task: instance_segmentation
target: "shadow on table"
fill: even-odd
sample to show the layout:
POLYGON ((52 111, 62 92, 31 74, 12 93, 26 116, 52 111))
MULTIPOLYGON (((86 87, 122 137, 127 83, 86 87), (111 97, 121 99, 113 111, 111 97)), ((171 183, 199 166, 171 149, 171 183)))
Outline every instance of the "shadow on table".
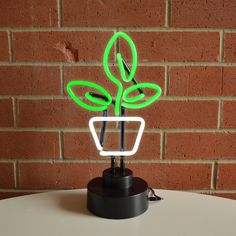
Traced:
POLYGON ((68 193, 63 193, 63 194, 59 196, 59 206, 63 209, 67 211, 72 212, 77 214, 81 214, 89 216, 94 216, 88 211, 87 206, 87 195, 86 193, 70 192, 68 190, 68 193))

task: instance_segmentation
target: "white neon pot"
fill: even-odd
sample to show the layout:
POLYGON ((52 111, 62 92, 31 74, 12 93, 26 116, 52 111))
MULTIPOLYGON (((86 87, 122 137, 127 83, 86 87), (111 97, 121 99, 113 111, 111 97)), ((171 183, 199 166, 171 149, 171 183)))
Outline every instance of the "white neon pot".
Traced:
POLYGON ((133 155, 137 152, 145 126, 145 122, 143 118, 139 117, 92 117, 89 121, 89 127, 96 146, 99 151, 101 156, 129 156, 133 155), (105 151, 101 145, 95 129, 94 123, 97 122, 102 122, 104 121, 108 121, 106 122, 113 121, 129 121, 140 122, 140 126, 138 132, 135 143, 134 144, 133 149, 128 151, 105 151))

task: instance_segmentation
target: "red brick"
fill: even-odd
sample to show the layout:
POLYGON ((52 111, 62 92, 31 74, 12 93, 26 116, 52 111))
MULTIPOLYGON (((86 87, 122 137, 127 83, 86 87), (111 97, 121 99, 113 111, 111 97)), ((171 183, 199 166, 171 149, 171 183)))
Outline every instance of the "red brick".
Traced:
POLYGON ((14 188, 14 168, 12 163, 0 163, 0 188, 14 188))
POLYGON ((9 127, 14 125, 13 116, 13 107, 12 100, 10 99, 1 99, 0 102, 0 108, 1 106, 0 113, 0 126, 5 127, 9 127))
POLYGON ((32 132, 24 131, 15 132, 0 132, 0 158, 23 158, 23 159, 27 158, 38 159, 36 158, 45 159, 55 159, 59 158, 59 134, 55 132, 32 132))
POLYGON ((186 0, 182 1, 176 0, 171 0, 171 26, 174 27, 210 28, 236 28, 236 17, 235 13, 236 9, 236 5, 234 1, 228 0, 207 1, 203 0, 197 0, 199 1, 191 0, 186 0))
POLYGON ((106 168, 109 168, 109 164, 97 164, 93 163, 87 164, 83 163, 83 164, 58 163, 20 163, 19 166, 20 175, 20 179, 19 183, 21 188, 30 189, 58 189, 85 188, 88 182, 93 178, 102 175, 102 171, 106 168))
MULTIPOLYGON (((117 87, 113 82, 108 79, 102 67, 86 67, 82 66, 84 67, 65 67, 64 72, 64 76, 65 86, 69 81, 74 80, 85 80, 93 82, 98 84, 102 86, 114 96, 117 92, 117 87)), ((164 67, 147 67, 139 66, 137 69, 136 75, 135 76, 137 81, 141 83, 142 82, 151 82, 157 84, 162 88, 162 89, 164 93, 165 75, 164 67)), ((132 85, 132 81, 128 83, 123 83, 124 87, 124 89, 129 86, 132 85)), ((81 95, 87 91, 87 90, 83 89, 83 91, 81 88, 81 95)), ((152 94, 148 91, 144 91, 146 95, 152 94)), ((117 71, 114 71, 114 74, 117 75, 117 71)), ((114 69, 114 67, 111 68, 114 69)), ((119 78, 121 77, 116 77, 119 78)))
POLYGON ((96 1, 70 0, 71 1, 62 0, 63 18, 63 25, 68 26, 114 26, 118 27, 125 26, 137 26, 141 27, 152 26, 164 26, 165 20, 165 0, 154 1, 156 0, 126 0, 118 1, 114 0, 96 1))
POLYGON ((0 32, 0 43, 1 41, 0 48, 0 61, 7 61, 9 60, 9 56, 8 52, 9 48, 8 43, 7 33, 5 32, 0 32))
POLYGON ((170 68, 169 91, 169 95, 184 96, 216 96, 222 94, 222 67, 172 67, 170 68))
POLYGON ((68 127, 83 127, 88 128, 88 122, 90 117, 98 115, 99 116, 103 114, 100 112, 93 112, 88 111, 77 105, 74 101, 67 99, 53 99, 51 100, 45 99, 41 100, 19 100, 19 118, 18 125, 21 127, 45 127, 49 128, 68 127))
POLYGON ((167 101, 163 100, 160 100, 146 108, 138 110, 132 110, 126 111, 127 115, 131 115, 140 116, 144 118, 146 123, 146 128, 217 128, 218 105, 218 101, 209 101, 181 100, 171 100, 167 101))
MULTIPOLYGON (((139 60, 144 62, 149 61, 219 61, 219 33, 211 32, 133 32, 129 34, 132 38, 136 46, 139 60)), ((130 49, 128 49, 126 43, 124 44, 122 39, 120 48, 124 58, 130 58, 130 49)))
POLYGON ((236 189, 236 164, 219 164, 218 168, 217 183, 217 189, 236 189))
POLYGON ((236 101, 223 101, 223 110, 222 115, 223 113, 222 123, 222 127, 225 128, 235 128, 236 126, 236 101))
POLYGON ((64 158, 67 159, 81 159, 86 160, 91 159, 95 160, 99 158, 99 155, 94 142, 90 133, 78 132, 67 132, 65 133, 64 134, 64 158))
POLYGON ((65 57, 60 50, 57 49, 59 43, 66 42, 70 43, 72 48, 77 51, 78 55, 78 61, 97 61, 101 62, 106 44, 111 36, 111 32, 91 32, 87 31, 83 32, 20 32, 13 33, 13 61, 53 61, 51 62, 59 61, 66 61, 65 57))
POLYGON ((229 62, 236 62, 236 33, 227 33, 225 34, 224 47, 224 61, 229 62))
MULTIPOLYGON (((67 159, 83 159, 85 160, 90 159, 95 160, 99 159, 99 151, 96 149, 95 144, 90 133, 76 132, 66 132, 64 135, 64 157, 67 159)), ((160 158, 160 135, 157 133, 144 133, 138 150, 136 154, 128 159, 137 159, 142 160, 155 159, 160 158)), ((104 146, 106 150, 119 150, 119 133, 105 133, 104 146)), ((125 150, 131 150, 133 147, 137 133, 132 133, 128 132, 125 136, 125 150)))
POLYGON ((60 73, 59 68, 53 67, 47 67, 15 66, 2 66, 0 69, 0 94, 5 95, 55 95, 60 94, 61 85, 60 78, 60 73))
POLYGON ((213 132, 205 133, 198 133, 168 133, 166 140, 166 151, 165 158, 170 159, 207 159, 205 160, 212 159, 236 159, 236 133, 227 132, 223 133, 218 132, 214 133, 213 132))
POLYGON ((57 26, 57 1, 55 0, 9 0, 7 1, 0 1, 0 8, 1 9, 0 16, 0 27, 20 27, 43 26, 57 26))
POLYGON ((164 164, 144 163, 142 164, 129 164, 126 166, 134 171, 134 176, 138 176, 144 178, 148 182, 149 186, 154 188, 171 189, 182 189, 180 190, 187 189, 209 189, 211 180, 211 164, 164 164))
POLYGON ((223 67, 223 79, 222 92, 224 96, 235 96, 236 94, 236 68, 234 67, 223 67))

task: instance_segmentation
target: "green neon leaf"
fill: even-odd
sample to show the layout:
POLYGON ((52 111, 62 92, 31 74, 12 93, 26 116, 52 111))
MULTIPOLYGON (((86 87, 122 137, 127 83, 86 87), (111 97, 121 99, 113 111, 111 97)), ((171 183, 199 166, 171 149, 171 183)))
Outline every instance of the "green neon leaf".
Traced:
POLYGON ((107 100, 103 100, 100 98, 93 97, 90 93, 91 92, 87 92, 85 95, 86 98, 90 101, 94 103, 96 103, 100 105, 107 106, 111 103, 107 100))
POLYGON ((143 94, 139 94, 135 96, 131 97, 128 97, 129 94, 125 95, 127 94, 123 95, 123 99, 127 102, 129 103, 133 103, 138 101, 144 98, 146 96, 143 94))
POLYGON ((135 45, 132 40, 126 33, 122 32, 118 32, 112 36, 107 45, 104 52, 103 59, 103 67, 105 72, 107 76, 111 81, 117 85, 118 89, 115 106, 115 114, 118 116, 120 113, 120 109, 121 99, 123 91, 123 87, 121 82, 117 77, 112 74, 109 68, 109 57, 111 49, 114 44, 119 37, 123 38, 128 44, 129 45, 131 49, 132 59, 132 65, 130 73, 127 78, 126 75, 125 70, 122 61, 122 55, 118 52, 116 56, 120 73, 122 80, 126 81, 127 82, 131 81, 135 74, 137 66, 137 53, 135 45))
POLYGON ((161 88, 157 85, 152 83, 141 83, 132 86, 126 89, 123 94, 123 100, 126 101, 122 103, 122 106, 126 107, 124 108, 136 109, 143 108, 149 105, 155 101, 160 97, 162 92, 161 88), (140 88, 145 88, 145 89, 149 88, 155 90, 155 94, 146 100, 140 103, 134 103, 141 99, 145 96, 141 97, 143 96, 128 97, 130 93, 140 88))
MULTIPOLYGON (((157 85, 150 83, 146 83, 136 84, 128 88, 124 92, 123 89, 122 80, 128 82, 131 81, 135 74, 137 66, 137 54, 135 46, 132 40, 126 33, 122 32, 118 32, 112 36, 107 45, 104 52, 103 59, 103 66, 105 73, 111 81, 117 85, 117 90, 115 106, 115 114, 116 116, 120 115, 120 109, 121 105, 126 108, 137 109, 145 107, 149 105, 155 101, 160 97, 161 93, 161 88, 157 85), (112 46, 116 43, 116 41, 119 37, 124 39, 128 44, 131 50, 132 58, 132 62, 131 69, 129 75, 127 75, 124 67, 121 53, 117 53, 116 56, 117 61, 120 74, 122 81, 116 77, 116 76, 112 74, 109 68, 109 54, 110 56, 112 46), (145 98, 145 94, 132 95, 131 93, 142 88, 148 89, 152 89, 155 91, 154 95, 150 97, 146 100, 140 101, 145 98), (125 102, 120 102, 122 98, 125 102)), ((86 109, 94 111, 102 111, 107 109, 112 102, 112 98, 110 94, 101 86, 91 82, 85 81, 72 81, 67 84, 67 90, 72 99, 79 105, 86 109), (101 99, 97 97, 92 96, 89 92, 85 93, 85 98, 92 103, 97 105, 92 105, 88 104, 82 100, 73 92, 72 88, 76 86, 85 86, 94 89, 98 90, 100 95, 101 95, 106 99, 101 99)))
POLYGON ((75 102, 80 106, 88 110, 95 111, 101 111, 106 110, 111 103, 112 102, 112 98, 110 94, 102 87, 101 86, 91 82, 85 81, 70 81, 67 85, 67 89, 68 93, 75 102), (100 94, 104 96, 106 99, 106 101, 100 100, 97 98, 92 97, 89 93, 86 93, 85 96, 89 101, 99 105, 100 106, 94 106, 86 104, 86 103, 76 96, 72 89, 73 87, 77 87, 75 86, 84 86, 89 87, 89 88, 98 90, 100 94))

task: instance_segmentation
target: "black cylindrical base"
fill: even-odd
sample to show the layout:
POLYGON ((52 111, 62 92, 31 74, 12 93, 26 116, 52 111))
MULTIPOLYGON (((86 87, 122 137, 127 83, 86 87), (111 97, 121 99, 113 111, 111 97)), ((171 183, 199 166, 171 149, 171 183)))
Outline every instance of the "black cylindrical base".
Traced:
POLYGON ((121 174, 120 179, 120 183, 124 183, 124 188, 120 188, 117 173, 115 176, 111 176, 111 179, 108 178, 110 169, 106 169, 103 174, 103 178, 99 177, 95 178, 88 183, 87 188, 87 207, 92 213, 96 215, 104 218, 115 219, 121 219, 134 217, 139 215, 146 211, 148 207, 148 187, 147 183, 143 179, 136 177, 132 177, 132 171, 126 169, 126 173, 121 174), (111 183, 115 182, 114 188, 111 183), (127 173, 130 173, 130 176, 128 177, 127 173))

